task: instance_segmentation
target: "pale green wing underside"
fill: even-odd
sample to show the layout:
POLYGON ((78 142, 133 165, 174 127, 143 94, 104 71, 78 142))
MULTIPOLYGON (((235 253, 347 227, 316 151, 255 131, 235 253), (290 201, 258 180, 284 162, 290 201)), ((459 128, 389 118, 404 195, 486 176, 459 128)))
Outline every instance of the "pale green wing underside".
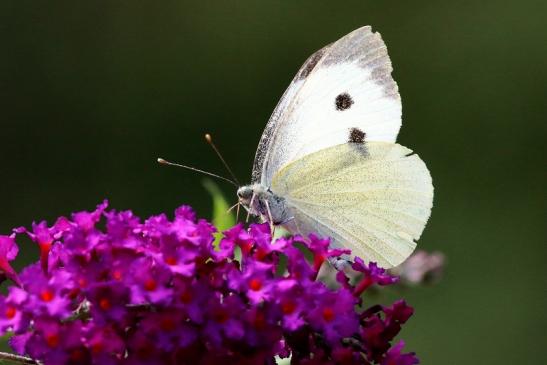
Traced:
POLYGON ((406 259, 413 251, 429 217, 432 206, 433 188, 431 177, 425 163, 409 149, 398 144, 382 142, 368 142, 364 144, 349 143, 327 148, 308 155, 285 166, 274 176, 271 188, 274 193, 285 198, 294 218, 287 226, 292 232, 304 235, 314 232, 332 238, 335 245, 350 248, 353 255, 375 262, 385 268, 396 266, 406 259))

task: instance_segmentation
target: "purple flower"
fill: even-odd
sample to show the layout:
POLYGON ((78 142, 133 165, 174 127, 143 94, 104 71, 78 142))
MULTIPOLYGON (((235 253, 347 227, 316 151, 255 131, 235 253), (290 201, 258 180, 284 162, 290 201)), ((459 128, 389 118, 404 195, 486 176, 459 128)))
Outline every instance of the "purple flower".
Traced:
POLYGON ((157 260, 158 264, 163 264, 170 271, 174 274, 179 274, 187 277, 191 277, 195 275, 196 266, 195 259, 199 255, 198 250, 194 250, 189 254, 188 250, 184 250, 173 237, 166 237, 160 241, 158 250, 160 251, 152 256, 157 260))
POLYGON ((81 230, 85 232, 89 232, 95 229, 95 226, 99 221, 102 217, 103 212, 104 212, 108 205, 108 203, 106 200, 102 202, 104 203, 99 204, 94 211, 90 212, 85 211, 77 212, 72 214, 72 220, 77 227, 81 230))
POLYGON ((405 344, 403 340, 402 340, 397 344, 387 351, 386 355, 381 364, 384 365, 411 365, 420 364, 418 359, 413 352, 409 353, 401 354, 401 351, 405 344))
POLYGON ((158 264, 149 258, 141 258, 133 265, 131 274, 132 282, 130 286, 131 292, 131 304, 158 304, 167 303, 173 298, 173 290, 168 286, 172 278, 170 272, 163 266, 158 264))
POLYGON ((42 221, 37 224, 35 223, 32 224, 32 230, 30 231, 23 227, 19 227, 13 231, 17 233, 26 233, 36 244, 37 242, 40 252, 40 260, 42 269, 47 273, 48 267, 48 260, 50 251, 52 248, 53 242, 61 237, 64 232, 70 230, 71 223, 66 217, 59 217, 56 222, 52 227, 48 227, 46 221, 42 221))
POLYGON ((317 273, 320 268, 325 261, 330 258, 339 257, 345 254, 350 254, 352 250, 342 249, 330 249, 330 239, 327 238, 323 239, 313 234, 309 235, 309 250, 313 253, 314 263, 314 269, 317 273))
POLYGON ((207 284, 201 281, 193 280, 185 280, 179 277, 174 279, 173 284, 173 306, 185 314, 185 316, 195 323, 200 324, 204 323, 204 317, 207 303, 210 297, 214 295, 215 291, 210 288, 207 284))
POLYGON ((261 224, 252 225, 249 230, 250 235, 254 242, 252 256, 253 259, 259 261, 264 261, 269 256, 272 260, 271 254, 275 252, 278 253, 283 252, 283 249, 287 246, 287 241, 283 239, 279 239, 272 242, 272 238, 269 225, 270 224, 265 223, 261 224))
POLYGON ((10 346, 17 354, 24 355, 26 351, 25 350, 26 345, 29 339, 33 336, 34 332, 25 332, 21 334, 16 334, 9 338, 9 344, 10 346))
POLYGON ((193 344, 197 339, 199 333, 196 327, 186 323, 186 319, 183 312, 174 309, 161 312, 153 313, 143 319, 141 326, 143 331, 156 339, 155 346, 164 351, 172 351, 175 349, 186 348, 193 344))
POLYGON ((176 209, 174 213, 175 217, 192 222, 196 222, 196 215, 194 211, 190 206, 186 205, 182 205, 176 209))
POLYGON ((271 280, 274 274, 274 266, 270 264, 257 261, 249 261, 247 265, 244 265, 243 271, 233 270, 228 274, 229 286, 234 289, 245 293, 251 303, 256 304, 266 300, 271 299, 272 290, 274 286, 274 282, 271 280))
POLYGON ((359 326, 359 319, 354 307, 357 305, 357 300, 352 293, 344 289, 342 289, 337 292, 333 292, 323 287, 322 283, 316 283, 317 288, 316 291, 317 295, 315 308, 311 310, 308 316, 310 325, 315 329, 324 333, 326 340, 333 344, 338 344, 341 338, 349 337, 358 332, 359 326))
POLYGON ((120 364, 120 360, 123 358, 125 350, 125 342, 121 336, 121 333, 115 325, 106 325, 104 326, 88 326, 85 332, 85 336, 83 343, 91 354, 93 364, 102 364, 107 365, 120 364))
POLYGON ((29 296, 27 292, 17 287, 13 286, 9 288, 9 292, 7 297, 0 296, 0 332, 5 332, 9 330, 15 333, 20 333, 26 330, 30 323, 30 315, 21 309, 27 301, 29 296))
POLYGON ((399 300, 388 307, 382 307, 385 314, 387 323, 398 323, 402 324, 406 322, 410 318, 414 312, 413 308, 407 305, 404 300, 399 300))
POLYGON ((139 249, 141 242, 139 238, 133 234, 133 230, 140 228, 140 219, 133 215, 132 211, 126 211, 118 212, 114 211, 106 212, 105 210, 104 214, 107 222, 106 227, 106 231, 109 237, 108 244, 110 246, 114 246, 120 249, 126 248, 129 249, 139 249))
POLYGON ((308 262, 304 254, 301 249, 294 245, 294 243, 301 244, 305 244, 306 241, 296 238, 289 243, 283 253, 287 256, 287 271, 290 277, 302 282, 307 283, 311 283, 315 281, 318 271, 313 269, 313 265, 308 262))
POLYGON ((69 317, 72 312, 70 296, 66 295, 72 286, 69 274, 62 270, 56 271, 51 277, 47 278, 38 263, 25 268, 20 277, 23 287, 28 295, 28 299, 25 304, 26 310, 35 314, 45 315, 61 319, 69 317))
POLYGON ((207 339, 216 347, 220 347, 222 343, 231 340, 239 340, 244 336, 245 332, 244 324, 241 317, 242 314, 245 309, 245 306, 241 299, 234 295, 230 295, 221 302, 219 298, 212 298, 207 306, 207 313, 208 319, 205 324, 203 332, 207 339))
POLYGON ((224 237, 221 240, 219 246, 219 251, 216 255, 217 259, 220 260, 227 258, 233 258, 235 248, 239 247, 245 256, 249 255, 253 246, 253 240, 250 234, 244 228, 242 224, 238 224, 233 227, 223 232, 224 237))
POLYGON ((18 253, 18 247, 15 242, 14 235, 7 236, 3 235, 0 235, 0 283, 4 281, 6 277, 10 279, 17 284, 20 285, 19 279, 15 271, 8 262, 14 260, 18 253))
POLYGON ((175 211, 174 219, 162 214, 142 220, 130 211, 108 210, 104 201, 95 210, 73 213, 70 219, 61 216, 51 228, 43 221, 32 225, 32 229, 17 228, 11 236, 0 236, 0 273, 14 282, 5 295, 0 295, 0 335, 10 331, 15 332, 9 343, 15 351, 47 365, 83 364, 152 365, 183 363, 218 364, 274 364, 275 356, 290 357, 293 364, 353 364, 412 365, 418 362, 413 353, 401 354, 402 342, 391 348, 391 342, 414 311, 402 299, 389 306, 374 305, 362 309, 361 295, 371 284, 388 285, 398 280, 373 263, 367 264, 358 258, 344 270, 331 268, 337 278, 323 281, 319 271, 329 261, 342 259, 350 251, 330 248, 330 241, 317 236, 280 238, 273 242, 268 224, 237 225, 225 231, 217 248, 213 245, 216 228, 206 221, 198 218, 190 207, 182 206, 175 211), (26 234, 40 247, 40 257, 18 275, 9 264, 17 254, 17 234, 26 234), (350 278, 361 274, 363 278, 354 285, 350 278))
POLYGON ((37 224, 32 223, 32 231, 25 231, 33 241, 37 243, 39 247, 40 253, 40 260, 42 268, 46 273, 48 266, 48 258, 51 247, 54 240, 54 236, 56 232, 55 227, 49 228, 48 229, 47 224, 44 220, 37 224))
POLYGON ((162 365, 166 363, 162 356, 164 356, 155 339, 149 335, 151 333, 146 330, 138 332, 130 333, 129 337, 126 341, 127 347, 127 357, 123 363, 126 365, 162 365))
POLYGON ((117 282, 110 282, 92 285, 86 292, 85 295, 90 304, 90 313, 98 324, 106 324, 110 321, 114 322, 123 323, 128 310, 127 305, 129 302, 129 289, 121 283, 117 282))
POLYGON ((380 286, 390 285, 397 282, 398 278, 389 274, 384 268, 378 267, 376 263, 370 262, 367 266, 361 258, 357 257, 356 256, 355 261, 352 265, 353 270, 364 274, 362 279, 356 286, 354 290, 356 295, 360 295, 368 288, 374 284, 382 285, 380 286))
POLYGON ((33 334, 26 339, 23 336, 25 350, 32 358, 39 359, 46 365, 66 364, 75 363, 81 359, 83 364, 86 357, 86 350, 82 342, 82 334, 84 329, 80 321, 76 321, 63 324, 51 319, 41 318, 35 319, 33 334))
POLYGON ((308 300, 309 298, 305 298, 306 290, 294 279, 279 280, 276 286, 274 296, 276 305, 279 309, 281 317, 281 323, 284 330, 291 332, 295 331, 306 325, 305 315, 309 309, 308 300))

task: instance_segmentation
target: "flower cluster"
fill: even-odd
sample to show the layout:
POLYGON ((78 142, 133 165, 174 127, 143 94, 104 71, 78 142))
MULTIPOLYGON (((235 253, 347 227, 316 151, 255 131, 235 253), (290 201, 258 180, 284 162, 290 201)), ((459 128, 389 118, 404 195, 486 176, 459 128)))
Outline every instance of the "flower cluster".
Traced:
POLYGON ((283 238, 273 241, 267 224, 252 225, 246 230, 241 224, 227 230, 219 244, 214 244, 215 227, 206 221, 196 219, 194 212, 187 206, 178 207, 172 220, 163 214, 151 217, 143 222, 131 212, 107 210, 106 201, 93 211, 73 213, 70 219, 61 216, 51 227, 44 222, 33 224, 32 229, 18 228, 9 236, 0 236, 0 274, 13 282, 5 295, 0 295, 0 333, 13 332, 10 343, 13 350, 46 365, 81 364, 275 364, 277 358, 290 358, 291 364, 365 364, 410 365, 419 363, 413 353, 402 353, 403 341, 392 345, 392 341, 414 310, 401 300, 390 306, 363 306, 362 293, 372 285, 389 285, 397 280, 374 264, 367 264, 359 259, 337 272, 335 289, 318 280, 318 272, 325 262, 339 259, 349 252, 330 248, 329 241, 315 236, 283 238), (28 235, 40 249, 40 260, 17 273, 10 265, 19 250, 15 241, 19 235, 28 235), (357 282, 350 279, 356 272, 362 274, 357 282))

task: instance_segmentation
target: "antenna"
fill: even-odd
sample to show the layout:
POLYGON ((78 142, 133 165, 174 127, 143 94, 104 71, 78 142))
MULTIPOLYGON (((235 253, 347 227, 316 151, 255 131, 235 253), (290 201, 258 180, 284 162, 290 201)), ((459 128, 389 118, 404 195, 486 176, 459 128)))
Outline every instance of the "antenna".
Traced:
POLYGON ((193 167, 180 164, 171 162, 166 160, 162 158, 158 158, 157 161, 159 164, 166 165, 174 166, 188 169, 197 172, 210 176, 226 181, 237 187, 239 187, 239 185, 235 182, 229 179, 222 176, 217 175, 213 173, 198 169, 193 167))
POLYGON ((205 136, 206 141, 209 143, 216 153, 218 157, 219 157, 226 169, 229 173, 234 181, 240 186, 241 185, 238 180, 237 178, 229 166, 224 159, 214 143, 213 143, 211 135, 208 133, 206 133, 205 136))

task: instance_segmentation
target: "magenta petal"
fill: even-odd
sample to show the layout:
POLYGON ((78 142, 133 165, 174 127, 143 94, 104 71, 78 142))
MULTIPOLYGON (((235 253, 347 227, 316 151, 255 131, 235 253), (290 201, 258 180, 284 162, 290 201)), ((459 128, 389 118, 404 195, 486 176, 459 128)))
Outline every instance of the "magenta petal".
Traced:
POLYGON ((358 296, 371 285, 391 285, 397 280, 375 264, 356 258, 351 267, 363 278, 354 284, 351 270, 338 271, 327 284, 318 277, 318 269, 330 261, 343 259, 349 251, 331 247, 329 239, 317 236, 281 238, 272 242, 269 224, 253 224, 247 230, 241 223, 225 231, 218 248, 213 245, 215 227, 204 219, 198 219, 191 208, 184 206, 177 209, 173 218, 161 214, 142 220, 130 211, 108 210, 105 202, 92 211, 75 212, 70 219, 60 217, 51 228, 43 221, 32 225, 32 230, 17 228, 11 236, 0 236, 0 274, 10 277, 22 286, 9 286, 7 296, 0 295, 0 335, 13 330, 12 346, 15 351, 29 355, 46 365, 99 364, 125 365, 179 363, 272 364, 276 355, 286 357, 291 353, 295 362, 304 363, 311 358, 317 363, 328 364, 372 363, 386 365, 414 365, 418 359, 411 353, 401 353, 402 342, 392 347, 391 342, 414 311, 402 299, 389 306, 373 305, 365 310, 359 307, 370 299, 358 296), (25 233, 41 247, 41 261, 25 267, 18 276, 9 264, 18 255, 15 234, 25 233))

